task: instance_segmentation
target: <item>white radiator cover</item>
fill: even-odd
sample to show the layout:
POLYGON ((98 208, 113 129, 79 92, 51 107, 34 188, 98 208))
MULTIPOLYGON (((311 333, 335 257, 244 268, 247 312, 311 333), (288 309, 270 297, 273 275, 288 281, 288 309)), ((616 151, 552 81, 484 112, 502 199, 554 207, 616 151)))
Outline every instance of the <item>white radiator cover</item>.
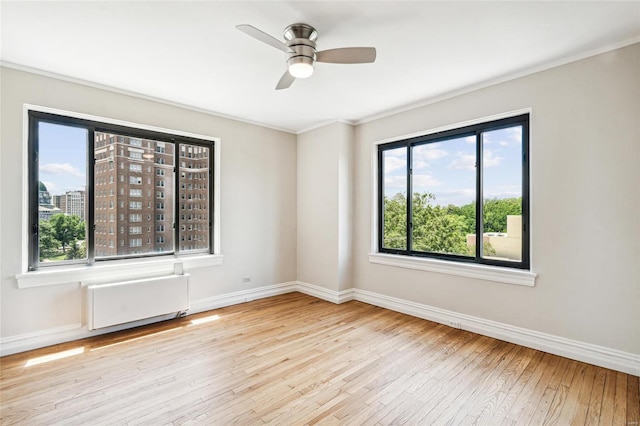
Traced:
POLYGON ((97 329, 186 310, 190 308, 189 299, 189 274, 182 275, 172 275, 102 284, 91 284, 87 286, 87 325, 89 330, 97 329))

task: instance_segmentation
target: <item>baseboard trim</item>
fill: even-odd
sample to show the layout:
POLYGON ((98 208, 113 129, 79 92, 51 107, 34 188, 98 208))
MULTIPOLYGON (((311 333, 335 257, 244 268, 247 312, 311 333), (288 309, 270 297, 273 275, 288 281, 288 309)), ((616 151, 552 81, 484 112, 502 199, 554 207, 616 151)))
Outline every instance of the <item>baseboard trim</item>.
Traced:
POLYGON ((572 359, 630 374, 640 377, 640 355, 634 354, 536 331, 434 307, 355 288, 354 293, 355 300, 447 325, 466 330, 505 341, 572 359))
POLYGON ((296 291, 334 303, 338 304, 346 302, 354 299, 354 288, 340 291, 336 291, 304 282, 298 281, 296 283, 296 291))
POLYGON ((266 286, 219 295, 204 299, 192 302, 189 310, 189 314, 202 312, 242 303, 249 302, 255 300, 283 294, 297 291, 297 282, 288 282, 266 286))

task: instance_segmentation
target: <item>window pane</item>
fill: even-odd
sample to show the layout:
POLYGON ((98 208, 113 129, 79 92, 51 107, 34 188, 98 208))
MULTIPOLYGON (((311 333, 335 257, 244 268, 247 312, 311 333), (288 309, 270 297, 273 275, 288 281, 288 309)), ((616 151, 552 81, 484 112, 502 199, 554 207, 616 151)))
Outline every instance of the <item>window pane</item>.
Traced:
POLYGON ((417 251, 475 256, 475 227, 476 171, 476 148, 475 135, 415 146, 412 153, 413 169, 412 179, 413 199, 412 205, 413 239, 412 243, 413 250, 417 251))
POLYGON ((522 125, 508 128, 486 132, 482 133, 483 150, 483 247, 482 254, 483 258, 511 261, 521 261, 522 257, 522 125))
POLYGON ((161 198, 163 203, 172 206, 174 199, 173 144, 100 132, 95 132, 95 139, 95 229, 95 257, 99 258, 173 251, 173 209, 157 209, 157 199, 161 198), (123 231, 119 236, 108 231, 114 228, 118 228, 123 231), (159 224, 165 225, 163 233, 156 230, 159 224), (158 145, 163 147, 162 152, 157 150, 158 145))
POLYGON ((400 147, 402 148, 391 149, 383 151, 382 166, 383 180, 383 221, 384 225, 383 230, 383 248, 405 250, 407 246, 406 236, 407 230, 407 203, 406 199, 407 177, 407 147, 400 147))
POLYGON ((209 237, 209 214, 209 163, 210 149, 206 147, 180 144, 179 191, 180 196, 179 203, 179 209, 181 213, 181 226, 179 232, 180 251, 201 250, 208 249, 210 244, 209 237))
POLYGON ((39 180, 38 184, 39 258, 40 262, 52 262, 76 259, 86 259, 85 239, 86 231, 85 191, 86 182, 87 130, 69 126, 40 122, 38 129, 38 174, 39 180))

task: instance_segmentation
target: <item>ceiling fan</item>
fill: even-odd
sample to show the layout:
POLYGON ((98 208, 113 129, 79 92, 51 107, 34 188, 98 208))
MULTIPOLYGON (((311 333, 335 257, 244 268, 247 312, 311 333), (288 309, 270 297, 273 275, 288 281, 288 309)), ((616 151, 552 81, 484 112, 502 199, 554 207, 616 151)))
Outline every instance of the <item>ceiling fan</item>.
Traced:
POLYGON ((284 33, 285 42, 280 41, 268 34, 248 24, 236 25, 237 29, 252 37, 286 53, 287 63, 288 68, 277 84, 276 90, 286 89, 292 85, 296 78, 307 78, 313 74, 315 63, 320 62, 342 64, 349 64, 372 63, 376 58, 376 49, 372 47, 354 47, 330 49, 321 51, 316 50, 317 31, 312 26, 302 23, 295 23, 285 28, 284 33))

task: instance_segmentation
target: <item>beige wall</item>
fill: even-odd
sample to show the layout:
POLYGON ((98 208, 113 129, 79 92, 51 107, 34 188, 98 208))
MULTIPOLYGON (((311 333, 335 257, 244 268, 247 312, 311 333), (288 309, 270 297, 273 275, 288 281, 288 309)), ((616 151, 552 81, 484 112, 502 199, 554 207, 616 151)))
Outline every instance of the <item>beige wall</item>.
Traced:
POLYGON ((222 142, 221 191, 221 243, 224 265, 191 270, 191 303, 217 295, 296 280, 296 136, 291 134, 103 90, 1 67, 2 118, 0 159, 1 227, 0 249, 3 255, 0 261, 1 323, 0 336, 4 339, 12 336, 43 332, 83 323, 83 295, 78 283, 23 289, 18 290, 15 275, 21 272, 22 220, 22 149, 23 103, 32 104, 221 138, 222 142), (251 283, 242 282, 242 276, 251 276, 251 283))
POLYGON ((640 355, 640 43, 631 46, 490 87, 361 125, 356 128, 355 229, 354 263, 357 288, 461 313, 640 355), (531 108, 531 228, 533 272, 539 274, 535 287, 524 287, 369 263, 371 214, 371 156, 372 142, 525 108, 531 108))

